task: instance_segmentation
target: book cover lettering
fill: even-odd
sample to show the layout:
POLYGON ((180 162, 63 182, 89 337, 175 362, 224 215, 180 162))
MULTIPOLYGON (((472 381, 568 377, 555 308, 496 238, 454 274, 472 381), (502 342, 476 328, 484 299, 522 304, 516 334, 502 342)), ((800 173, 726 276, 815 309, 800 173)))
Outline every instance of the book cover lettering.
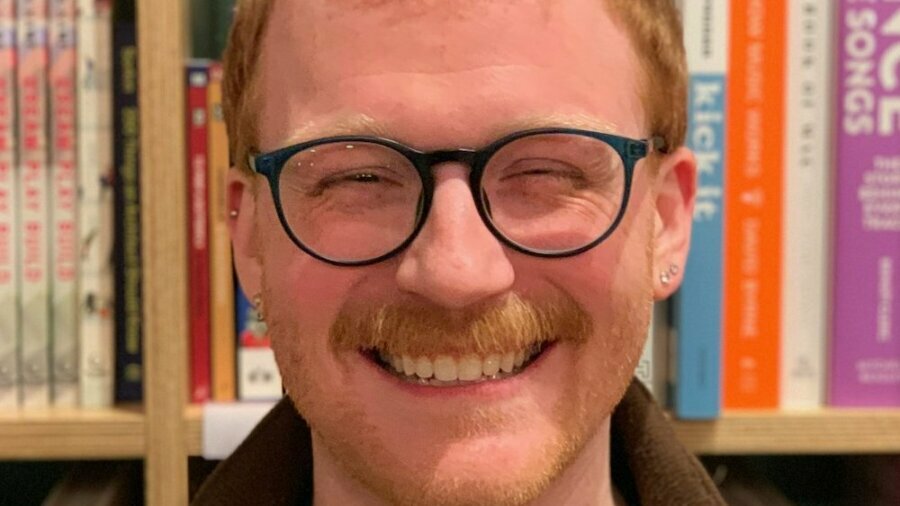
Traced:
POLYGON ((837 110, 837 186, 834 277, 832 373, 829 398, 832 404, 846 406, 900 405, 900 299, 897 295, 900 269, 900 120, 900 3, 885 0, 862 3, 842 0, 839 15, 839 60, 837 110))
POLYGON ((77 253, 78 248, 77 213, 76 102, 76 55, 75 0, 50 0, 50 62, 49 66, 50 106, 50 159, 51 181, 50 222, 52 365, 52 400, 54 405, 75 407, 78 403, 77 253))
POLYGON ((19 360, 17 354, 19 334, 18 295, 19 290, 17 248, 19 242, 17 221, 18 209, 16 187, 16 92, 15 53, 16 49, 15 0, 0 0, 0 409, 18 406, 19 360))
POLYGON ((49 369, 50 321, 49 230, 49 194, 47 117, 48 113, 47 78, 48 55, 47 46, 47 0, 19 0, 17 5, 19 22, 18 29, 19 174, 19 225, 22 239, 20 249, 21 309, 21 377, 23 405, 27 407, 46 407, 50 401, 49 369))

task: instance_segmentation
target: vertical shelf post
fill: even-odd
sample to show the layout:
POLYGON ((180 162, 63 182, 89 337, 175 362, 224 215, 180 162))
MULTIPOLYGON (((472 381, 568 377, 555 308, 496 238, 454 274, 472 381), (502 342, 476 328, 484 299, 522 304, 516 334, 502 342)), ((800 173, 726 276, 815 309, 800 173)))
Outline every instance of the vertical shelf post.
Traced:
POLYGON ((144 401, 146 422, 145 487, 146 503, 150 506, 167 506, 188 503, 188 475, 184 416, 186 394, 188 326, 187 302, 185 145, 183 65, 186 53, 187 28, 184 2, 180 0, 137 0, 141 168, 144 340, 144 401))

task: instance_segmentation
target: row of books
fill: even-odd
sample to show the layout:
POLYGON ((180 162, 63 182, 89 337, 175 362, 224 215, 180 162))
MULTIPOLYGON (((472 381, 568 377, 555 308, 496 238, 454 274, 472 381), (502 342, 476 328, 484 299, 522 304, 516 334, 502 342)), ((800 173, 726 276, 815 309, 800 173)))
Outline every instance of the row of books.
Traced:
POLYGON ((680 418, 712 418, 729 409, 798 409, 824 406, 900 406, 900 198, 900 3, 890 0, 859 2, 848 0, 685 0, 681 2, 690 79, 688 146, 696 153, 699 175, 691 251, 682 286, 673 303, 672 327, 668 376, 673 387, 669 401, 680 418))
MULTIPOLYGON (((117 402, 140 402, 143 395, 140 166, 137 39, 134 0, 0 0, 0 409, 57 406, 105 407, 117 402)), ((281 395, 280 379, 262 323, 249 302, 234 286, 227 232, 224 228, 224 173, 228 167, 227 140, 221 114, 221 66, 207 61, 191 67, 188 91, 189 172, 183 174, 191 188, 189 253, 191 265, 192 400, 272 399, 281 395)))
POLYGON ((220 63, 206 59, 189 61, 186 71, 186 105, 188 213, 188 271, 190 346, 190 397, 193 402, 275 399, 281 396, 281 380, 269 343, 264 323, 234 280, 230 239, 227 222, 226 175, 230 166, 228 140, 222 109, 222 67, 220 63))
MULTIPOLYGON (((114 201, 113 109, 127 111, 129 90, 112 81, 113 13, 109 0, 0 0, 0 408, 62 406, 104 406, 112 403, 114 367, 113 348, 114 325, 113 205, 114 201)), ((130 42, 116 35, 117 51, 134 54, 133 33, 130 42)), ((122 146, 136 144, 136 121, 132 141, 122 146)))

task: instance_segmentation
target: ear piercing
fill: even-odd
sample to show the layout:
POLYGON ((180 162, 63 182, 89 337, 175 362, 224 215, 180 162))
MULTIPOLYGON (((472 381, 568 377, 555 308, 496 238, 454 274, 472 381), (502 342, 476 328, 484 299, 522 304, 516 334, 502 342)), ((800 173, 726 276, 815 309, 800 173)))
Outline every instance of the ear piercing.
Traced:
POLYGON ((669 266, 668 270, 660 274, 660 280, 663 286, 668 286, 671 282, 673 277, 679 273, 679 266, 673 263, 669 266))
POLYGON ((263 309, 263 302, 260 294, 255 294, 252 299, 252 303, 256 311, 259 321, 265 321, 263 309))
POLYGON ((229 213, 229 217, 234 218, 238 217, 238 211, 236 210, 231 210, 229 213))

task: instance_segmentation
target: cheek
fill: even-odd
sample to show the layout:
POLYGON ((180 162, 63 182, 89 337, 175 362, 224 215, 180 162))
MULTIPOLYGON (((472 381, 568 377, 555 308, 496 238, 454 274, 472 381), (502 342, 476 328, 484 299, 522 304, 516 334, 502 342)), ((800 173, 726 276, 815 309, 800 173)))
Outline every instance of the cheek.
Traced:
MULTIPOLYGON (((652 300, 652 285, 650 273, 652 254, 652 236, 648 208, 642 203, 633 210, 642 212, 629 213, 611 237, 592 250, 577 256, 552 262, 538 260, 541 264, 522 266, 525 273, 529 268, 544 272, 551 282, 574 297, 596 318, 607 320, 620 316, 612 308, 618 300, 637 300, 649 304, 652 300)), ((526 260, 531 265, 534 260, 526 260)))
POLYGON ((264 298, 268 313, 277 320, 277 324, 288 324, 295 329, 302 329, 303 334, 317 335, 328 331, 328 323, 337 312, 347 292, 353 283, 353 271, 332 267, 309 256, 293 243, 279 222, 270 198, 259 202, 257 213, 257 236, 259 257, 262 268, 264 298))

